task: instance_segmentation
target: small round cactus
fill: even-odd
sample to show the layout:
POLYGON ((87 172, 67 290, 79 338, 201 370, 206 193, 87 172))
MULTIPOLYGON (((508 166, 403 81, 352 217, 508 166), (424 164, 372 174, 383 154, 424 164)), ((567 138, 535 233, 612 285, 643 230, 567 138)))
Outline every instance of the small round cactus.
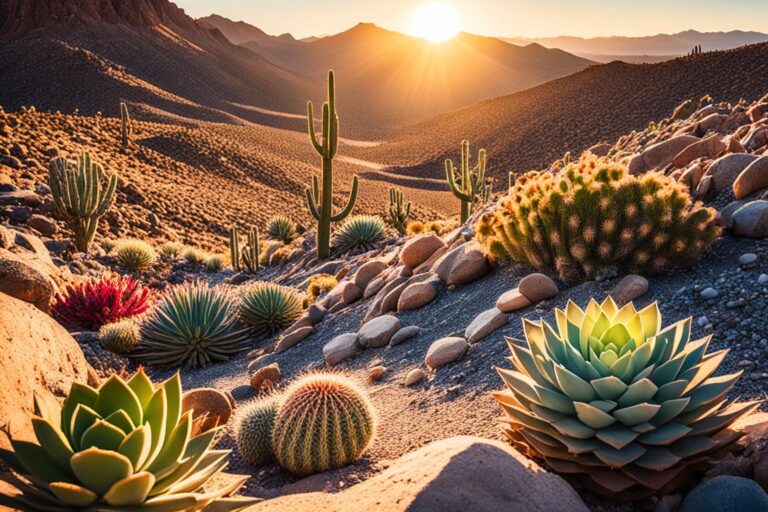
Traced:
POLYGON ((337 250, 341 252, 345 252, 357 248, 371 249, 377 243, 384 239, 386 232, 386 227, 384 222, 380 217, 372 215, 355 215, 346 220, 336 234, 334 240, 334 245, 337 250))
POLYGON ((245 287, 241 296, 240 316, 243 323, 249 326, 255 336, 269 336, 291 325, 303 313, 303 298, 299 292, 291 288, 267 282, 256 282, 245 287))
POLYGON ((286 244, 291 242, 296 237, 296 223, 288 217, 283 215, 279 215, 270 219, 267 225, 266 232, 268 239, 278 240, 286 244))
POLYGON ((270 396, 252 402, 246 406, 238 413, 236 421, 236 442, 242 458, 249 464, 257 467, 262 466, 274 461, 274 454, 272 448, 271 439, 274 422, 278 408, 278 402, 275 397, 270 396))
POLYGON ((150 269, 154 264, 157 259, 157 254, 152 246, 146 242, 140 240, 130 239, 118 241, 115 249, 117 264, 122 268, 131 272, 139 273, 150 269))
POLYGON ((375 432, 375 413, 365 393, 348 379, 332 374, 310 374, 294 383, 286 392, 285 398, 276 415, 272 436, 272 445, 277 462, 295 475, 304 476, 345 466, 356 460, 368 446, 375 432))
POLYGON ((124 354, 129 352, 135 348, 140 342, 140 331, 136 323, 131 320, 123 320, 116 322, 107 324, 102 326, 99 331, 99 341, 102 347, 107 350, 116 354, 124 354))
POLYGON ((407 224, 406 231, 406 235, 411 236, 422 234, 426 232, 426 228, 424 224, 420 221, 412 221, 407 224))

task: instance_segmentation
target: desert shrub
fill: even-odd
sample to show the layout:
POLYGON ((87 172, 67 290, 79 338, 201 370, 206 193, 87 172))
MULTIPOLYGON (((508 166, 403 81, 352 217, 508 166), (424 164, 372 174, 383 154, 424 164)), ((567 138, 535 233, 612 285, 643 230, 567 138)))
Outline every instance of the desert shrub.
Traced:
POLYGON ((161 257, 165 259, 176 259, 184 252, 185 248, 183 244, 176 242, 165 242, 158 248, 158 252, 161 257))
POLYGON ((288 217, 283 215, 279 215, 270 219, 267 224, 266 230, 267 238, 280 241, 286 244, 290 243, 296 237, 296 223, 288 217))
POLYGON ((100 244, 102 248, 106 253, 110 253, 115 247, 117 242, 115 240, 111 239, 105 239, 100 241, 100 244))
POLYGON ((502 199, 493 211, 483 215, 475 227, 478 238, 484 245, 492 259, 499 261, 509 260, 527 264, 542 271, 556 270, 565 280, 575 283, 621 272, 653 273, 669 268, 693 265, 719 236, 720 230, 715 221, 716 210, 692 202, 685 185, 656 172, 634 177, 620 164, 583 160, 556 173, 530 172, 517 179, 508 198, 502 199))
POLYGON ((228 452, 212 450, 215 431, 192 437, 192 412, 181 413, 182 389, 179 374, 156 385, 140 370, 127 380, 114 374, 96 388, 74 382, 62 406, 56 401, 35 401, 36 415, 31 419, 34 430, 34 441, 11 439, 12 451, 4 453, 3 459, 10 462, 4 480, 19 492, 4 492, 0 499, 5 510, 72 511, 76 510, 145 511, 216 510, 222 512, 242 510, 258 499, 226 498, 243 484, 245 480, 221 474, 227 463, 228 452))
POLYGON ((286 391, 276 414, 272 435, 272 448, 278 463, 294 474, 304 476, 345 466, 359 458, 374 436, 376 420, 374 411, 364 391, 346 378, 333 374, 309 374, 291 385, 286 391))
POLYGON ((333 289, 338 283, 336 277, 330 274, 324 273, 316 274, 310 277, 309 280, 306 293, 308 305, 313 303, 321 296, 333 289))
POLYGON ((247 330, 238 320, 236 303, 231 294, 221 288, 211 287, 203 283, 187 283, 170 288, 154 307, 141 325, 142 342, 131 355, 141 362, 160 365, 191 367, 200 367, 216 361, 224 361, 241 351, 250 347, 252 343, 247 330))
POLYGON ((430 231, 438 235, 443 235, 458 227, 458 223, 454 221, 430 221, 425 227, 425 231, 430 231))
POLYGON ((261 247, 259 259, 259 264, 263 266, 269 266, 275 253, 283 247, 283 243, 279 241, 271 240, 267 240, 259 244, 261 247))
POLYGON ((226 264, 226 257, 221 254, 213 254, 208 256, 205 260, 205 264, 206 268, 209 272, 218 272, 222 270, 226 264))
POLYGON ((102 347, 107 350, 116 354, 124 354, 129 352, 135 348, 140 342, 140 332, 136 322, 130 319, 126 319, 112 323, 106 324, 101 327, 99 331, 99 341, 102 347))
POLYGON ((188 247, 183 251, 182 256, 187 263, 194 265, 200 265, 204 263, 207 257, 207 253, 197 248, 192 247, 188 247))
POLYGON ((292 288, 267 282, 255 282, 245 286, 241 293, 240 315, 242 322, 249 326, 255 336, 260 337, 271 335, 291 325, 303 312, 303 298, 301 294, 292 288))
POLYGON ((414 236, 422 234, 426 232, 426 227, 423 222, 419 221, 412 221, 407 224, 406 231, 406 236, 414 236))
POLYGON ((356 248, 371 249, 379 242, 384 239, 386 232, 385 222, 379 217, 371 215, 355 215, 346 220, 336 233, 334 237, 334 247, 339 251, 343 253, 356 248))
POLYGON ((142 286, 140 282, 129 276, 108 275, 98 279, 67 286, 63 293, 57 296, 52 306, 53 315, 67 327, 93 330, 97 330, 103 325, 111 323, 138 315, 146 311, 149 305, 150 290, 142 286))
POLYGON ((117 242, 115 248, 115 252, 117 264, 122 268, 131 272, 138 273, 143 272, 150 269, 156 261, 158 256, 153 247, 145 241, 133 239, 124 239, 117 242))
POLYGON ((632 500, 655 494, 667 495, 684 483, 692 471, 704 470, 728 455, 735 448, 739 433, 726 430, 735 420, 755 409, 760 402, 743 403, 729 402, 725 396, 742 373, 712 377, 728 351, 705 354, 712 336, 690 342, 691 317, 663 328, 657 302, 637 311, 631 302, 620 309, 610 297, 600 304, 592 299, 584 311, 570 300, 565 310, 555 310, 556 323, 523 321, 525 340, 508 340, 513 369, 498 369, 507 389, 494 395, 505 414, 506 435, 513 445, 524 453, 544 459, 551 467, 594 491, 622 499, 632 500))

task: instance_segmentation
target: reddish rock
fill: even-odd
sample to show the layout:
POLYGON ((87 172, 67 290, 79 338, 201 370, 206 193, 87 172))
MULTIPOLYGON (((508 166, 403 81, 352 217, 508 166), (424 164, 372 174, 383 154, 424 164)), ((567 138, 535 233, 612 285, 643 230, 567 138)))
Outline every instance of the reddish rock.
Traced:
POLYGON ((696 159, 705 157, 710 158, 716 158, 725 152, 727 147, 718 133, 698 141, 686 147, 675 156, 673 162, 676 167, 681 168, 686 166, 696 159))
POLYGON ((525 276, 520 282, 518 288, 520 293, 529 299, 533 304, 556 296, 559 292, 558 287, 550 277, 540 273, 535 273, 525 276))
POLYGON ((430 258, 435 251, 445 246, 445 242, 440 237, 433 233, 426 233, 412 238, 405 243, 400 254, 400 262, 412 268, 416 268, 430 258))
POLYGON ((737 200, 744 198, 757 191, 768 188, 768 156, 762 156, 747 166, 737 177, 733 184, 734 195, 737 200))

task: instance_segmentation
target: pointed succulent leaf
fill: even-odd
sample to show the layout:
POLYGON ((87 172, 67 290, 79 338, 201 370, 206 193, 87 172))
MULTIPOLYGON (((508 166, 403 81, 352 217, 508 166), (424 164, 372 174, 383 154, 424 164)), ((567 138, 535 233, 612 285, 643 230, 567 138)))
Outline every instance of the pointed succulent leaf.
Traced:
POLYGON ((56 464, 61 469, 69 473, 70 471, 69 460, 74 453, 70 444, 62 432, 47 421, 38 417, 33 417, 32 422, 34 432, 39 444, 56 464))
POLYGON ((101 416, 97 412, 86 405, 82 404, 78 404, 75 409, 74 413, 71 420, 71 435, 70 439, 75 451, 79 451, 81 448, 81 438, 85 431, 98 421, 101 420, 101 416))
POLYGON ((143 423, 143 413, 140 401, 128 384, 116 375, 112 375, 99 389, 99 396, 93 408, 103 417, 106 417, 118 410, 123 410, 129 417, 135 426, 143 423))
POLYGON ((105 450, 117 451, 125 436, 124 432, 119 428, 111 424, 104 420, 101 420, 96 422, 83 433, 80 442, 80 450, 85 450, 92 447, 96 447, 105 450))
POLYGON ((127 457, 131 462, 134 472, 143 466, 150 453, 152 445, 152 439, 151 428, 149 424, 146 424, 133 431, 124 438, 117 450, 121 454, 127 457))
POLYGON ((65 436, 70 437, 71 433, 71 421, 76 409, 79 404, 83 404, 92 408, 98 397, 98 392, 94 389, 87 385, 74 382, 72 385, 69 393, 62 406, 61 419, 61 429, 65 436))

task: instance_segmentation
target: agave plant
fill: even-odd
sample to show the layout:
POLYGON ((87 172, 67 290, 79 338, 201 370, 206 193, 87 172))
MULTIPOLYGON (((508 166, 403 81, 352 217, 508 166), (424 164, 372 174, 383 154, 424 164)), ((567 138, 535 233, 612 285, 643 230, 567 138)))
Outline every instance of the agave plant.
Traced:
POLYGON ((137 273, 143 272, 151 268, 155 263, 158 257, 156 252, 152 246, 145 241, 132 239, 127 239, 116 242, 115 250, 117 263, 122 268, 129 271, 137 273))
POLYGON ((235 354, 250 347, 251 343, 247 330, 239 324, 234 300, 230 294, 219 288, 212 288, 203 283, 187 283, 170 289, 152 310, 141 326, 142 342, 131 355, 141 362, 153 364, 192 367, 200 367, 215 361, 225 361, 235 354))
POLYGON ((97 330, 103 325, 138 315, 146 311, 149 305, 150 293, 149 289, 143 287, 140 282, 130 277, 123 277, 116 275, 108 275, 97 280, 68 286, 63 294, 58 295, 52 307, 53 315, 67 327, 97 330))
POLYGON ((0 503, 15 509, 48 511, 165 512, 206 510, 213 503, 216 511, 232 511, 242 509, 259 500, 229 496, 239 489, 248 477, 221 478, 230 451, 211 450, 215 430, 192 438, 192 411, 181 414, 181 386, 178 374, 157 386, 140 370, 126 381, 114 374, 97 389, 75 382, 62 406, 36 401, 36 415, 31 419, 37 443, 12 439, 13 452, 2 452, 15 474, 13 478, 3 478, 20 492, 14 496, 0 495, 0 503))
POLYGON ((266 231, 267 237, 271 239, 280 241, 287 244, 291 242, 296 237, 296 223, 288 217, 283 215, 279 215, 270 219, 267 224, 266 231))
POLYGON ((740 434, 726 428, 737 418, 755 409, 759 403, 726 403, 725 396, 742 373, 712 377, 728 350, 706 354, 712 336, 690 342, 691 318, 662 329, 660 312, 656 302, 638 312, 631 302, 620 309, 609 296, 601 305, 592 300, 584 311, 571 301, 564 310, 556 310, 557 331, 544 321, 524 321, 525 341, 509 340, 514 370, 498 369, 508 389, 495 395, 506 415, 507 435, 515 447, 529 455, 543 458, 556 471, 566 474, 595 491, 622 499, 634 499, 655 494, 667 494, 684 483, 693 471, 706 469, 732 449, 740 434))
POLYGON ((246 286, 241 294, 240 314, 242 321, 250 327, 256 337, 261 337, 271 335, 291 325, 303 313, 303 298, 300 293, 291 288, 267 282, 256 282, 246 286))
POLYGON ((347 219, 335 234, 334 241, 334 247, 342 253, 360 247, 367 249, 373 248, 376 243, 384 239, 386 230, 385 222, 379 217, 372 215, 356 215, 347 219))

